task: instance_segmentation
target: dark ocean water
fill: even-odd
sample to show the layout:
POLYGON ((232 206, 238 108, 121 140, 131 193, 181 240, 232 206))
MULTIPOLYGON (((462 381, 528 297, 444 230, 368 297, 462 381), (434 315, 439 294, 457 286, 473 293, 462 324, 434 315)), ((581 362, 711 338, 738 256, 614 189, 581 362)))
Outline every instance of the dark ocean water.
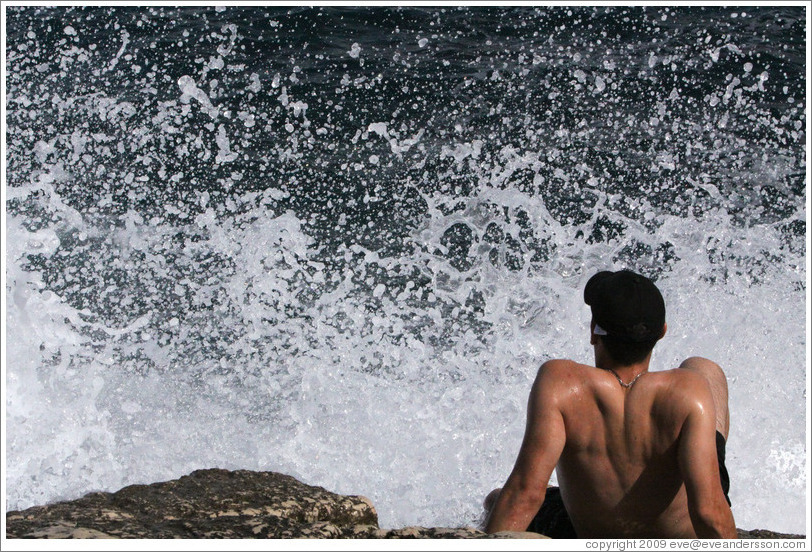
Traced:
POLYGON ((805 13, 803 7, 293 7, 7 7, 6 24, 7 398, 8 504, 11 509, 214 466, 283 470, 314 484, 373 497, 384 525, 474 523, 482 494, 506 478, 520 440, 527 387, 539 362, 554 355, 590 360, 580 291, 591 272, 628 266, 654 276, 665 292, 673 336, 659 346, 661 369, 692 353, 711 356, 729 371, 733 417, 748 426, 731 432, 730 463, 758 487, 731 491, 739 526, 801 531, 805 502, 806 194, 805 13), (762 383, 777 371, 782 383, 762 383))

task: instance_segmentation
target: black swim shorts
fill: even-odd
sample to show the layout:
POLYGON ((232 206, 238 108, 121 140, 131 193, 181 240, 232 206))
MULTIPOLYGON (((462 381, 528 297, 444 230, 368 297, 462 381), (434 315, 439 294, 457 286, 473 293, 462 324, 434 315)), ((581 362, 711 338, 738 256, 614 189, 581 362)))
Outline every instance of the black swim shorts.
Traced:
MULTIPOLYGON (((526 530, 539 533, 555 539, 571 539, 578 538, 565 507, 558 487, 548 487, 544 502, 536 515, 526 530)), ((725 465, 725 452, 726 442, 722 434, 716 431, 716 440, 717 457, 721 481, 725 497, 729 505, 731 504, 729 497, 730 481, 728 472, 725 465)))

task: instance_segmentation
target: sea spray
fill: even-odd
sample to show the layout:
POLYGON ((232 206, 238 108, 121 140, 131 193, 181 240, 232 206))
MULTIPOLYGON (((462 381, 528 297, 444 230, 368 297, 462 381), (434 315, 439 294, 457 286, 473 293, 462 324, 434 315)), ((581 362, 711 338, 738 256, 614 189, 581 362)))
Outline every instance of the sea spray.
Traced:
POLYGON ((523 433, 527 393, 540 363, 552 357, 591 361, 583 284, 598 269, 630 267, 655 277, 667 300, 669 332, 654 354, 653 369, 671 368, 690 355, 710 356, 726 369, 730 386, 731 428, 728 456, 734 512, 739 527, 801 532, 805 517, 805 190, 802 10, 791 8, 744 8, 344 9, 25 7, 8 9, 6 332, 7 484, 9 509, 181 476, 197 468, 218 467, 282 471, 337 492, 369 495, 384 526, 474 524, 486 492, 505 482, 523 433))

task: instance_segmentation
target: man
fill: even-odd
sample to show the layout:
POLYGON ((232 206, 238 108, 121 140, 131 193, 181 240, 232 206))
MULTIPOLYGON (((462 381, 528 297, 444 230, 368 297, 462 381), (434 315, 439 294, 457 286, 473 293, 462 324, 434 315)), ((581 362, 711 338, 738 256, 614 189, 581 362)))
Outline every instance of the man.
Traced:
POLYGON ((724 465, 724 447, 728 432, 727 383, 720 367, 708 360, 696 357, 685 360, 679 368, 660 372, 648 372, 653 346, 666 332, 664 300, 652 281, 630 271, 599 272, 587 282, 583 297, 592 310, 591 335, 596 367, 565 360, 550 360, 541 366, 529 396, 526 430, 516 463, 503 489, 493 491, 486 500, 487 531, 533 531, 560 538, 612 538, 635 537, 688 538, 737 538, 737 532, 727 496, 729 483, 724 465), (560 489, 546 487, 555 468, 560 489))

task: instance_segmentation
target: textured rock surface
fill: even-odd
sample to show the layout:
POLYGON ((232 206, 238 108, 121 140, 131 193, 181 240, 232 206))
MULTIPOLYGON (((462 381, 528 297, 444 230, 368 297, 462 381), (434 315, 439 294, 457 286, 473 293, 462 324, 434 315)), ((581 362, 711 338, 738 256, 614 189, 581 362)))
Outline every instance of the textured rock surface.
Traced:
MULTIPOLYGON (((337 495, 319 487, 306 485, 289 476, 272 472, 211 470, 200 470, 176 480, 146 485, 128 486, 115 493, 91 493, 80 499, 6 513, 6 538, 364 538, 409 539, 508 538, 547 538, 535 533, 508 532, 491 535, 470 527, 454 528, 407 527, 396 529, 380 529, 374 507, 366 497, 337 495)), ((788 535, 762 530, 740 531, 741 538, 804 538, 799 535, 788 535)))
POLYGON ((757 530, 751 530, 737 529, 739 538, 756 539, 804 539, 805 535, 780 533, 767 530, 755 529, 757 530))
MULTIPOLYGON (((115 493, 93 493, 77 500, 30 508, 24 511, 11 511, 6 514, 7 538, 402 538, 483 538, 491 536, 472 528, 433 528, 415 527, 387 530, 378 528, 377 513, 369 500, 361 496, 344 496, 301 483, 292 477, 272 472, 234 471, 213 469, 196 471, 177 480, 145 485, 128 486, 115 493)), ((510 538, 526 535, 507 533, 495 537, 510 538)))

